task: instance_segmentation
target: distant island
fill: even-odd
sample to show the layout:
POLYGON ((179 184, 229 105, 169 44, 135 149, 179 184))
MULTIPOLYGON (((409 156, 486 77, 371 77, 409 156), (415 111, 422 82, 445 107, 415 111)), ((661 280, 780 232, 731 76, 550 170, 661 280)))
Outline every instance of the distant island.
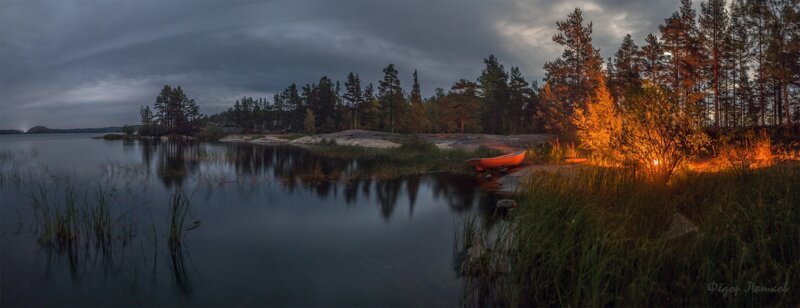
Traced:
POLYGON ((10 129, 0 130, 0 134, 43 134, 66 133, 117 133, 123 131, 123 127, 113 127, 91 128, 60 129, 56 129, 50 128, 43 126, 34 126, 25 132, 18 130, 10 129))

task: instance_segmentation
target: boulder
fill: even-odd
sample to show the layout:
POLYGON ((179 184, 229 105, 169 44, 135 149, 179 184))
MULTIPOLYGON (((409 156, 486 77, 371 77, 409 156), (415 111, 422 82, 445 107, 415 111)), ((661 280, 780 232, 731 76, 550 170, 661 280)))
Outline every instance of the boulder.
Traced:
POLYGON ((684 216, 678 213, 675 213, 672 218, 670 225, 666 233, 667 239, 675 239, 683 236, 690 233, 696 232, 699 228, 694 223, 684 216))

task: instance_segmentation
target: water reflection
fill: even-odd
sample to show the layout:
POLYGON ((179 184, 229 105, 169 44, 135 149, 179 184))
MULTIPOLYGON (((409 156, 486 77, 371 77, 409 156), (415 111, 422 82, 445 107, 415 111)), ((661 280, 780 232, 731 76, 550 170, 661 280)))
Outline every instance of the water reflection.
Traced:
MULTIPOLYGON (((360 197, 367 198, 374 192, 381 216, 386 220, 390 220, 402 195, 408 199, 408 216, 413 215, 423 177, 419 175, 415 175, 386 179, 373 179, 367 176, 382 164, 391 163, 380 157, 374 157, 349 159, 328 156, 305 148, 290 146, 267 146, 242 143, 234 144, 215 144, 169 141, 138 141, 143 163, 150 169, 154 170, 166 188, 170 188, 182 185, 188 178, 197 175, 200 165, 217 166, 233 170, 237 179, 261 178, 268 177, 278 183, 285 191, 291 192, 304 188, 320 198, 336 197, 340 192, 347 206, 355 204, 360 197)), ((444 198, 454 212, 462 213, 470 210, 488 196, 476 189, 476 182, 474 178, 450 173, 438 173, 427 176, 424 180, 431 181, 435 199, 444 198)), ((493 206, 485 210, 491 211, 493 206)))
MULTIPOLYGON (((415 298, 398 305, 414 305, 411 300, 447 298, 444 302, 420 301, 435 306, 453 304, 460 291, 453 284, 441 286, 442 277, 453 277, 450 247, 453 223, 469 213, 479 214, 484 224, 492 225, 496 219, 493 196, 480 191, 472 177, 446 173, 380 178, 366 176, 394 162, 381 157, 355 158, 331 157, 300 147, 151 141, 103 142, 109 161, 103 157, 77 168, 86 172, 75 174, 83 208, 79 240, 48 246, 37 241, 37 233, 13 236, 14 243, 3 238, 3 272, 26 286, 45 287, 13 293, 2 304, 22 304, 31 296, 44 295, 33 304, 79 304, 81 297, 99 305, 176 305, 199 302, 257 304, 318 306, 327 303, 359 303, 379 305, 376 299, 395 298, 395 294, 412 294, 415 298), (184 189, 192 198, 192 213, 183 219, 170 212, 169 194, 184 189), (110 224, 97 224, 92 211, 102 202, 109 210, 110 224), (185 243, 169 244, 170 230, 193 230, 185 243), (101 202, 87 183, 102 183, 103 190, 118 197, 101 202), (33 255, 19 247, 26 244, 40 249, 33 255), (151 291, 149 301, 142 293, 141 286, 151 291), (411 269, 423 279, 403 274, 411 269), (118 298, 104 298, 107 293, 120 294, 118 298), (385 264, 377 272, 374 264, 385 264)), ((26 183, 47 179, 49 209, 64 212, 66 192, 51 189, 52 176, 31 166, 3 169, 2 178, 25 178, 0 187, 10 206, 24 214, 31 208, 26 183), (21 177, 21 171, 29 172, 31 176, 21 177)), ((40 221, 35 217, 27 217, 24 223, 40 221)), ((7 214, 2 223, 9 227, 7 214)), ((16 290, 3 285, 3 291, 16 290)))
POLYGON ((169 245, 170 263, 170 268, 172 273, 173 281, 179 294, 184 297, 190 297, 192 293, 192 282, 189 276, 186 263, 188 252, 184 250, 184 245, 181 244, 177 245, 169 245))

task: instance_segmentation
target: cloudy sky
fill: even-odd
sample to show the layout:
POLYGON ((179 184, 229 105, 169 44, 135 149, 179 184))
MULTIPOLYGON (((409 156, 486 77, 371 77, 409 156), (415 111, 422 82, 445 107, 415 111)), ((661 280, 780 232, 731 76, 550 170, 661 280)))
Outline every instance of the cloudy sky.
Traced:
POLYGON ((136 1, 0 0, 0 128, 25 129, 37 124, 57 128, 113 126, 138 122, 138 105, 151 104, 164 84, 182 85, 190 97, 196 99, 205 113, 220 112, 240 96, 270 96, 293 82, 300 84, 315 82, 323 75, 342 80, 350 70, 361 75, 362 81, 377 82, 385 65, 393 62, 400 72, 405 86, 409 85, 412 71, 418 68, 424 96, 431 95, 435 87, 447 88, 459 78, 475 79, 481 70, 482 58, 494 53, 506 67, 519 66, 528 80, 541 80, 543 63, 561 55, 559 47, 552 42, 556 21, 561 20, 576 7, 582 8, 586 19, 594 22, 594 41, 604 58, 611 56, 626 33, 631 33, 638 43, 678 8, 679 0, 545 1, 541 0, 475 1, 359 1, 355 0, 243 1, 136 1))

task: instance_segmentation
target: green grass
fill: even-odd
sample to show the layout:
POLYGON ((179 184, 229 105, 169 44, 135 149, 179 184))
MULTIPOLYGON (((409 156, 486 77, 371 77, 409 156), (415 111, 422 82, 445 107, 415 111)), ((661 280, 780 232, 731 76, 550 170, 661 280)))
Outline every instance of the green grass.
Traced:
POLYGON ((522 190, 520 203, 505 241, 506 249, 496 252, 492 262, 506 262, 511 270, 500 291, 492 293, 495 301, 521 305, 600 306, 643 306, 730 305, 741 306, 768 305, 787 306, 800 302, 800 187, 800 166, 776 166, 743 174, 733 172, 680 174, 667 186, 649 184, 623 170, 591 168, 568 174, 535 176, 522 190), (673 215, 677 212, 697 224, 698 231, 671 239, 667 234, 673 215), (711 282, 741 288, 737 295, 708 291, 711 282), (768 287, 787 287, 787 293, 766 292, 754 293, 745 291, 750 284, 768 287))
POLYGON ((296 133, 292 134, 285 134, 277 135, 279 138, 291 141, 292 140, 306 136, 308 135, 304 134, 301 134, 296 133))
POLYGON ((430 143, 421 141, 410 141, 403 143, 400 147, 393 149, 380 149, 337 145, 333 144, 315 145, 307 147, 316 154, 335 159, 356 160, 362 163, 350 176, 356 178, 373 177, 381 179, 389 179, 407 175, 441 172, 468 173, 473 171, 464 161, 471 158, 496 156, 503 154, 498 151, 482 147, 474 151, 441 149, 430 143))

